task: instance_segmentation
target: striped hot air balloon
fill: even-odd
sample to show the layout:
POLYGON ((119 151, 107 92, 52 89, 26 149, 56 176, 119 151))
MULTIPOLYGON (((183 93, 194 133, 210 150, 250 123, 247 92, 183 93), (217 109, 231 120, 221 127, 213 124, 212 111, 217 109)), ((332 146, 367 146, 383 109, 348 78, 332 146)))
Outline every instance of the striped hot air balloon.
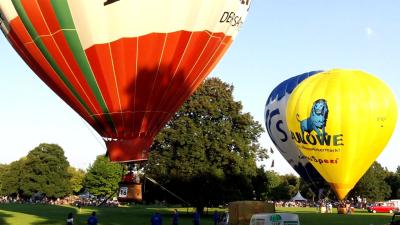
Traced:
POLYGON ((98 0, 0 0, 1 29, 13 47, 38 76, 59 96, 95 129, 105 140, 109 156, 112 161, 125 162, 147 160, 149 148, 155 136, 184 102, 196 89, 216 65, 231 44, 245 19, 250 5, 250 0, 98 0))
MULTIPOLYGON (((265 118, 265 127, 272 141, 283 157, 298 174, 312 191, 317 195, 320 190, 326 189, 326 185, 323 178, 313 166, 298 149, 295 142, 290 138, 291 134, 286 123, 286 112, 288 99, 295 88, 302 82, 312 76, 323 71, 313 71, 292 77, 282 82, 272 90, 266 102, 264 114, 265 118)), ((271 152, 272 154, 272 147, 271 152)))

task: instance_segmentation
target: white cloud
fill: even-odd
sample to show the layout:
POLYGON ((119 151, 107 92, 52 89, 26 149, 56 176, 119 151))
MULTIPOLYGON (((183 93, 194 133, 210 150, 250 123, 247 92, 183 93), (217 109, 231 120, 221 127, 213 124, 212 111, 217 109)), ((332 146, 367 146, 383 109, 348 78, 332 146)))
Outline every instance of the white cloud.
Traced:
POLYGON ((367 37, 371 37, 374 36, 375 32, 371 27, 367 27, 365 28, 365 32, 367 36, 367 37))

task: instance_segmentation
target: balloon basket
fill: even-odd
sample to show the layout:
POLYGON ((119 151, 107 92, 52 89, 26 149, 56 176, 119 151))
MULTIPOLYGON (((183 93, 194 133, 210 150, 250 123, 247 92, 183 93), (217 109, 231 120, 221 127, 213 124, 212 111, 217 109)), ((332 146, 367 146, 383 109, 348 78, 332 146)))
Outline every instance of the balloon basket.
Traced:
POLYGON ((338 207, 337 209, 337 213, 340 214, 351 214, 355 212, 355 211, 354 207, 347 208, 345 207, 338 207))
POLYGON ((142 200, 142 184, 138 183, 126 182, 120 182, 119 184, 118 201, 121 202, 141 202, 142 200))
POLYGON ((337 213, 340 214, 346 214, 347 213, 347 209, 346 208, 338 207, 337 209, 337 213))

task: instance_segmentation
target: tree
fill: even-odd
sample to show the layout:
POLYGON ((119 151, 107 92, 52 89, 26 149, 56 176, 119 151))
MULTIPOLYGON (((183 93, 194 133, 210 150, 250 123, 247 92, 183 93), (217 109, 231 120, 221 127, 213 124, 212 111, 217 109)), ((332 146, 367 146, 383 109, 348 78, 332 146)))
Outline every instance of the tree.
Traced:
POLYGON ((233 100, 233 86, 227 84, 216 78, 206 80, 200 88, 184 103, 182 107, 173 117, 163 130, 156 138, 151 148, 150 158, 147 169, 147 173, 177 192, 199 208, 208 204, 213 204, 253 197, 252 177, 256 175, 256 158, 266 158, 266 150, 259 146, 258 140, 263 130, 260 124, 248 113, 242 113, 242 104, 233 100))
POLYGON ((391 191, 390 198, 395 199, 396 199, 400 198, 400 167, 398 167, 396 171, 397 172, 389 172, 389 175, 387 176, 385 180, 387 184, 391 187, 391 191))
POLYGON ((268 199, 273 199, 273 192, 274 188, 276 188, 281 182, 281 178, 279 174, 277 172, 273 171, 266 171, 267 181, 268 179, 267 193, 268 199))
POLYGON ((355 197, 359 196, 363 198, 366 198, 371 201, 378 201, 383 200, 388 197, 390 197, 391 191, 391 187, 384 181, 388 175, 387 169, 383 168, 378 162, 374 162, 372 165, 356 185, 355 187, 349 195, 350 196, 355 197))
POLYGON ((286 175, 280 176, 280 181, 279 185, 272 189, 272 200, 289 200, 298 192, 300 183, 299 178, 292 174, 288 174, 290 175, 286 175))
POLYGON ((26 158, 21 158, 20 160, 12 162, 7 166, 5 168, 3 176, 1 178, 2 182, 1 183, 1 194, 4 195, 9 196, 13 196, 15 197, 21 194, 22 192, 20 188, 21 184, 21 177, 22 169, 26 160, 26 158))
POLYGON ((30 197, 36 193, 40 193, 49 198, 58 198, 67 196, 71 193, 70 184, 70 175, 68 172, 69 163, 65 157, 63 149, 59 146, 55 144, 41 144, 29 152, 23 165, 21 175, 20 188, 24 197, 30 197))
POLYGON ((74 168, 75 167, 70 167, 68 168, 68 172, 70 175, 70 179, 71 189, 74 194, 77 194, 82 191, 83 187, 83 182, 85 177, 85 173, 83 170, 74 168))
POLYGON ((257 174, 252 180, 252 186, 254 187, 254 191, 255 199, 260 200, 266 200, 267 198, 268 182, 269 182, 267 174, 264 168, 265 167, 261 167, 256 169, 257 174))
POLYGON ((4 176, 7 172, 9 167, 9 165, 4 164, 0 164, 0 196, 5 194, 2 191, 4 182, 3 179, 4 181, 4 176))
POLYGON ((99 197, 104 197, 109 195, 117 191, 119 181, 121 181, 122 173, 122 165, 117 163, 110 162, 108 158, 100 154, 96 159, 93 164, 89 166, 88 170, 84 179, 84 185, 87 190, 92 194, 99 197))

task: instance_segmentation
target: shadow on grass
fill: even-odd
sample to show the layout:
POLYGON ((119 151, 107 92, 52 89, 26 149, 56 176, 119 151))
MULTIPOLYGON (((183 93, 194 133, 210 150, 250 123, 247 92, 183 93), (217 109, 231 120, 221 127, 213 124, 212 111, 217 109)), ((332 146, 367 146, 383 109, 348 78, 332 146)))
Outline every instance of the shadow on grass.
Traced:
POLYGON ((77 210, 73 207, 61 206, 39 205, 31 204, 0 204, 0 210, 7 211, 5 212, 10 212, 11 215, 8 215, 8 217, 16 217, 12 220, 13 222, 11 223, 4 221, 4 223, 0 220, 0 224, 18 224, 46 225, 65 224, 66 218, 69 213, 77 214, 77 210), (22 218, 18 220, 19 215, 17 214, 22 214, 27 215, 22 218))
POLYGON ((12 217, 8 214, 7 214, 0 212, 0 224, 8 225, 6 222, 5 218, 10 217, 12 217))
MULTIPOLYGON (((68 206, 40 205, 20 204, 0 204, 0 209, 5 213, 0 215, 0 224, 13 225, 65 225, 68 213, 73 213, 74 217, 74 225, 82 225, 86 224, 87 219, 92 212, 96 211, 99 222, 99 225, 124 225, 128 224, 133 225, 141 225, 150 224, 151 215, 156 212, 161 213, 163 220, 163 224, 171 224, 173 208, 154 207, 141 205, 137 205, 129 207, 110 208, 106 207, 84 207, 80 210, 74 207, 68 206)), ((180 217, 180 225, 192 225, 192 211, 181 208, 179 209, 180 217)), ((211 215, 203 215, 201 219, 201 225, 209 225, 213 224, 211 215)))

